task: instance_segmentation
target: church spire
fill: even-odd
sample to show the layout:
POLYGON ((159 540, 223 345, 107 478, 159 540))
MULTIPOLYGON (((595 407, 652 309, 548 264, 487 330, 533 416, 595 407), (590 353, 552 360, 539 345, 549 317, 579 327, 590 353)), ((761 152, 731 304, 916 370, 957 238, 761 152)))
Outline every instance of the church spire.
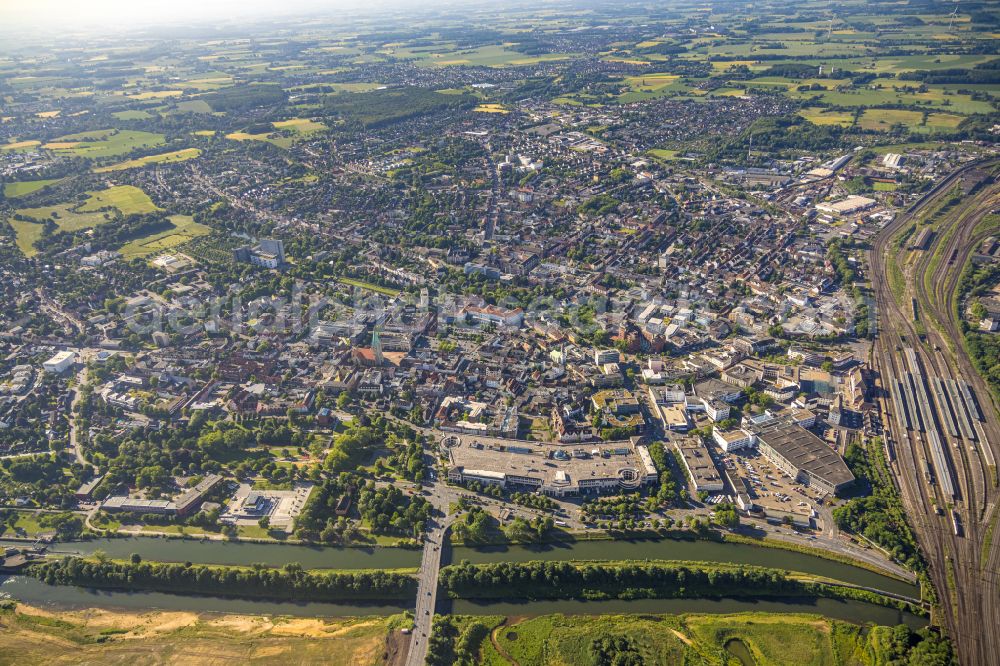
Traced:
POLYGON ((371 346, 373 351, 375 361, 377 365, 381 366, 384 361, 383 351, 378 326, 373 329, 371 346))

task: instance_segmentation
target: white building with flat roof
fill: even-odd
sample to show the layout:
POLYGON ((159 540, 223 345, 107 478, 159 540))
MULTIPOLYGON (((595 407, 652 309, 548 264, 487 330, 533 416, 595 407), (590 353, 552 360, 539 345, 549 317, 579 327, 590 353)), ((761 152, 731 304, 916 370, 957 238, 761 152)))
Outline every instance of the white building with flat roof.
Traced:
POLYGON ((71 351, 60 351, 42 364, 45 371, 54 374, 60 374, 73 365, 76 361, 76 353, 71 351))
POLYGON ((755 442, 755 438, 753 434, 742 429, 722 430, 713 427, 713 440, 718 444, 721 449, 727 453, 751 447, 755 442))

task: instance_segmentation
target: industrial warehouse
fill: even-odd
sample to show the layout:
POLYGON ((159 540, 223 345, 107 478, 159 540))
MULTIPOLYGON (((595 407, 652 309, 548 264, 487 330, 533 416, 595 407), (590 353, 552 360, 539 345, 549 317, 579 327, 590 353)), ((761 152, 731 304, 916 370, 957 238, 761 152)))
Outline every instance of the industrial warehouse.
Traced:
POLYGON ((765 426, 755 432, 758 450, 776 466, 797 481, 832 494, 837 494, 854 482, 855 478, 842 457, 814 434, 798 425, 787 423, 780 423, 765 426))

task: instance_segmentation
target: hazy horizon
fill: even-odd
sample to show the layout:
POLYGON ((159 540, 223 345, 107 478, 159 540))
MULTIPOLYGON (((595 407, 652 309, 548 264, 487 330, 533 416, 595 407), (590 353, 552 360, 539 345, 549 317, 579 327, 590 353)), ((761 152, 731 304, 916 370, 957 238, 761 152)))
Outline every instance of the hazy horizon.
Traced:
POLYGON ((237 21, 251 19, 320 15, 330 16, 342 11, 356 15, 411 7, 424 9, 432 5, 444 6, 457 4, 449 0, 435 0, 431 4, 424 0, 284 0, 280 2, 268 0, 147 0, 140 2, 125 0, 93 0, 84 4, 71 0, 38 0, 29 4, 0 0, 0 24, 3 28, 39 31, 59 27, 86 29, 103 28, 110 32, 125 27, 143 27, 176 25, 209 20, 237 21))

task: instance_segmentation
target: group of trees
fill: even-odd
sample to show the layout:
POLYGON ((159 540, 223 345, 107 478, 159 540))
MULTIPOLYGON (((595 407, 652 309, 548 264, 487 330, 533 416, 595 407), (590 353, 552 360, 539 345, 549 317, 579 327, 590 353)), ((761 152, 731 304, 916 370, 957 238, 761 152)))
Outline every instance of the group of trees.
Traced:
POLYGON ((50 507, 71 508, 77 503, 72 493, 87 477, 87 471, 83 466, 64 459, 66 454, 51 453, 47 455, 29 456, 17 458, 5 458, 0 461, 0 497, 28 497, 41 505, 50 507), (67 468, 70 474, 66 474, 67 468))
POLYGON ((337 472, 355 469, 365 456, 369 454, 382 445, 384 440, 381 434, 374 428, 357 425, 338 435, 334 440, 324 464, 325 469, 330 472, 337 472))
POLYGON ((882 457, 880 440, 875 438, 866 447, 856 442, 850 443, 845 451, 845 460, 857 479, 871 488, 871 495, 852 499, 833 510, 833 517, 839 528, 860 534, 890 552, 894 558, 914 570, 922 571, 924 566, 914 535, 906 519, 902 504, 882 457))
POLYGON ((410 576, 390 572, 322 573, 306 571, 296 563, 287 564, 281 569, 268 568, 258 565, 248 568, 141 562, 138 557, 127 563, 67 557, 61 560, 50 560, 30 566, 28 572, 46 583, 129 590, 145 590, 194 594, 214 594, 252 598, 287 599, 322 601, 413 598, 417 589, 416 580, 410 576))
POLYGON ((349 542, 359 535, 356 526, 345 517, 336 515, 337 506, 345 494, 353 493, 355 488, 360 484, 360 478, 350 473, 343 472, 335 476, 330 476, 321 480, 314 488, 309 499, 295 520, 294 536, 307 541, 319 541, 330 544, 340 544, 349 542))
POLYGON ((593 639, 590 649, 595 666, 643 666, 645 661, 641 652, 627 636, 617 635, 619 636, 603 636, 593 639))
POLYGON ((510 496, 510 500, 514 503, 523 506, 540 510, 550 511, 554 510, 559 506, 556 502, 547 496, 535 493, 531 493, 513 492, 510 496))
MULTIPOLYGON (((842 288, 857 301, 862 297, 861 291, 855 283, 857 275, 843 251, 840 241, 835 239, 828 245, 827 260, 831 262, 837 274, 842 288)), ((860 304, 855 312, 855 334, 859 337, 867 337, 869 330, 869 310, 867 304, 860 304)))
POLYGON ((923 627, 915 631, 902 624, 894 627, 884 626, 873 626, 869 631, 864 648, 867 663, 904 664, 912 666, 950 666, 957 663, 950 641, 932 628, 923 627))
POLYGON ((505 535, 511 542, 524 543, 539 542, 544 540, 554 528, 554 520, 550 517, 535 517, 530 520, 517 516, 510 521, 503 529, 505 535))
POLYGON ((695 568, 679 565, 635 563, 607 563, 578 565, 566 562, 536 561, 519 563, 507 562, 473 565, 465 561, 460 564, 442 568, 439 581, 442 587, 452 598, 519 598, 538 599, 571 597, 584 598, 674 598, 802 594, 811 591, 805 585, 787 577, 777 570, 741 566, 722 568, 695 568))
POLYGON ((488 543, 496 533, 497 521, 486 511, 478 507, 470 507, 465 515, 453 524, 452 532, 455 537, 467 543, 478 544, 488 543))
POLYGON ((411 481, 420 482, 426 477, 426 466, 424 462, 424 453, 422 444, 414 440, 401 447, 389 457, 389 461, 402 477, 411 481))
POLYGON ((421 496, 409 496, 395 486, 375 487, 373 483, 360 490, 358 501, 358 508, 363 520, 371 526, 372 531, 376 533, 406 535, 416 537, 423 532, 433 509, 432 505, 421 496))
POLYGON ((593 519, 611 516, 621 520, 631 519, 642 513, 642 501, 639 493, 628 493, 620 495, 601 497, 596 498, 583 504, 581 512, 585 519, 593 519))
POLYGON ((490 631, 490 626, 480 619, 476 618, 460 626, 452 615, 435 617, 432 633, 428 641, 428 653, 426 663, 430 666, 474 666, 479 663, 479 647, 490 631))
POLYGON ((327 97, 325 101, 326 111, 358 126, 371 129, 423 115, 440 112, 450 109, 470 108, 479 103, 477 99, 469 95, 446 95, 430 90, 414 87, 400 87, 383 89, 360 93, 343 93, 327 97))
MULTIPOLYGON (((963 319, 961 325, 969 354, 981 375, 986 379, 994 393, 1000 397, 1000 338, 994 334, 980 333, 975 326, 963 319)), ((970 263, 961 276, 958 291, 964 302, 972 302, 973 317, 981 319, 987 314, 978 298, 986 294, 988 290, 1000 281, 1000 266, 987 263, 979 266, 970 263)))

